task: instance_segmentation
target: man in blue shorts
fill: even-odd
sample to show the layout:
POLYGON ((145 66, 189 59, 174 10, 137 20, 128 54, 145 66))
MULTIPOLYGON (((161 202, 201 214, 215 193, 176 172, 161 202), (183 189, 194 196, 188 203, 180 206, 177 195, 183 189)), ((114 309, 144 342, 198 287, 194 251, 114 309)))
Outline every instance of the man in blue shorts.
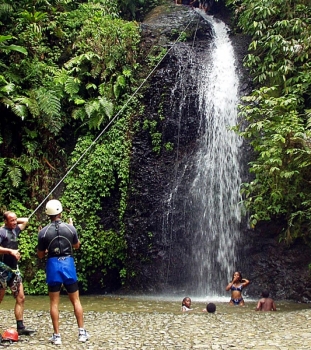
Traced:
POLYGON ((76 230, 71 221, 69 225, 61 220, 61 214, 63 210, 61 203, 56 199, 48 201, 46 205, 46 213, 52 222, 39 231, 37 256, 42 259, 47 253, 46 276, 46 280, 48 287, 50 302, 50 311, 54 332, 50 340, 54 345, 62 345, 61 337, 59 330, 59 305, 60 291, 63 284, 68 294, 70 300, 74 308, 75 315, 79 329, 78 341, 83 342, 87 342, 89 335, 84 328, 83 311, 79 296, 79 292, 78 283, 75 265, 73 257, 73 249, 79 249, 80 243, 76 230))
POLYGON ((35 331, 25 327, 23 323, 24 305, 25 298, 21 275, 20 274, 18 268, 18 262, 21 257, 20 253, 18 250, 18 238, 21 231, 26 228, 28 222, 28 218, 18 218, 14 212, 10 211, 3 212, 4 224, 0 229, 0 304, 3 299, 6 289, 10 288, 16 301, 14 311, 17 324, 17 330, 19 335, 30 335, 35 331))

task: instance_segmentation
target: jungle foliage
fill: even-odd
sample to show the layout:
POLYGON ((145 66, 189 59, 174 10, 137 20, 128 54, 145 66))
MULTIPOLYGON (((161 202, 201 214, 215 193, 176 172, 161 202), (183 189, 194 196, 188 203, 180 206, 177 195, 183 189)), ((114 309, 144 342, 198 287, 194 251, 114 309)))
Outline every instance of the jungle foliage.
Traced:
POLYGON ((36 250, 38 226, 48 224, 41 203, 47 196, 59 198, 64 204, 64 220, 71 216, 78 230, 82 246, 78 254, 78 273, 84 289, 88 291, 90 278, 96 270, 96 283, 101 287, 104 283, 104 277, 110 271, 116 271, 124 281, 132 272, 126 269, 126 242, 124 236, 123 216, 126 208, 126 195, 128 187, 131 135, 128 124, 137 107, 136 97, 124 108, 125 103, 138 85, 140 31, 138 23, 134 21, 159 2, 155 0, 114 1, 106 0, 83 1, 65 0, 24 0, 20 1, 0 0, 0 64, 1 68, 0 79, 0 201, 2 210, 13 210, 21 217, 29 215, 37 208, 35 215, 31 218, 29 227, 21 234, 20 249, 22 256, 21 266, 26 294, 46 293, 44 265, 36 259, 36 250), (112 209, 118 213, 119 221, 112 225, 100 223, 101 203, 111 196, 111 192, 118 193, 119 202, 112 209), (118 119, 110 123, 116 114, 118 119), (74 169, 64 178, 69 169, 74 169), (105 134, 99 134, 105 128, 105 134), (60 187, 53 187, 59 183, 60 187))
MULTIPOLYGON (((64 219, 72 217, 82 242, 77 261, 79 278, 85 290, 89 289, 90 278, 95 275, 98 286, 103 286, 110 271, 115 271, 123 281, 136 272, 129 270, 123 219, 129 182, 129 161, 131 145, 131 119, 140 107, 136 97, 123 109, 126 102, 140 82, 139 48, 140 34, 138 20, 161 0, 95 0, 91 1, 61 0, 0 0, 0 176, 0 201, 2 210, 10 209, 23 217, 38 209, 20 239, 21 265, 26 294, 46 293, 44 265, 35 258, 38 225, 47 223, 42 207, 38 207, 67 171, 72 169, 51 197, 57 197, 64 203, 64 219), (119 201, 110 209, 117 212, 118 222, 103 222, 102 204, 108 202, 112 194, 119 201), (119 112, 118 118, 110 123, 119 112)), ((286 222, 283 238, 290 242, 298 237, 310 238, 311 204, 311 137, 310 133, 311 121, 310 17, 310 0, 225 0, 235 13, 237 26, 252 39, 245 62, 257 87, 240 105, 240 118, 247 121, 236 127, 237 131, 250 142, 255 152, 254 160, 249 164, 253 180, 243 185, 244 202, 251 215, 252 226, 260 222, 283 218, 286 222)), ((158 148, 158 138, 154 137, 153 147, 158 148)), ((153 125, 144 125, 152 131, 153 125)))
POLYGON ((282 238, 290 243, 298 237, 302 237, 310 242, 311 212, 311 62, 311 4, 309 0, 227 0, 227 4, 233 8, 237 25, 242 31, 250 36, 249 52, 244 62, 252 76, 256 87, 250 95, 244 97, 240 109, 240 118, 247 121, 247 126, 242 122, 236 129, 253 147, 255 154, 254 159, 250 164, 250 171, 253 175, 252 181, 243 184, 244 204, 251 214, 251 223, 254 227, 259 222, 281 219, 285 222, 282 238))

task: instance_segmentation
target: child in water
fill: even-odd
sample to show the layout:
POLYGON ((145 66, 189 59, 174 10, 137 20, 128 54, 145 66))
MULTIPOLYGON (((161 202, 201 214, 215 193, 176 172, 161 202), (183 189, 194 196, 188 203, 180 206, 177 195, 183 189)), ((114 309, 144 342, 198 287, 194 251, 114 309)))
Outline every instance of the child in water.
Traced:
POLYGON ((231 305, 236 305, 243 306, 245 305, 244 300, 242 296, 242 289, 249 285, 250 281, 244 278, 242 278, 241 272, 234 272, 232 279, 232 281, 227 285, 226 290, 227 291, 231 290, 231 299, 229 303, 231 305))
POLYGON ((266 290, 262 292, 262 297, 258 302, 255 311, 276 311, 276 307, 275 303, 273 299, 269 297, 269 292, 266 290))
POLYGON ((191 301, 190 297, 186 297, 182 300, 182 304, 181 311, 184 312, 194 310, 191 307, 191 301))
POLYGON ((208 303, 205 309, 201 310, 204 312, 213 313, 215 313, 216 309, 216 305, 213 303, 208 303))

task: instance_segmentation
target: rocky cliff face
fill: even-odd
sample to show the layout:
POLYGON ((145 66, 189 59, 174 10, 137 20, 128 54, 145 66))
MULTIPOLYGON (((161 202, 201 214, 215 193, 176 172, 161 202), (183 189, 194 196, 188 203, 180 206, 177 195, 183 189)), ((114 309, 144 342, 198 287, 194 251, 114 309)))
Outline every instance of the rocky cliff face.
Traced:
MULTIPOLYGON (((185 269, 186 262, 183 249, 186 245, 181 242, 185 239, 182 229, 168 233, 163 231, 163 214, 167 207, 167 196, 184 166, 187 159, 193 155, 197 147, 196 142, 199 130, 197 82, 196 69, 200 64, 203 55, 209 55, 209 44, 211 36, 211 30, 201 17, 187 7, 172 6, 157 9, 150 15, 142 25, 144 40, 143 44, 147 52, 160 46, 169 50, 167 55, 149 80, 148 87, 144 92, 144 99, 145 109, 143 114, 138 116, 136 122, 140 127, 133 140, 133 151, 131 169, 132 192, 129 199, 127 218, 128 246, 133 265, 140 273, 136 281, 139 287, 144 287, 150 291, 158 291, 169 286, 176 285, 180 271, 185 269), (161 150, 156 152, 153 143, 156 132, 161 135, 161 150), (145 121, 156 122, 156 128, 144 128, 145 121), (174 43, 185 29, 185 41, 174 43), (188 80, 185 86, 183 79, 188 80)), ((182 178, 182 183, 178 184, 180 191, 185 184, 191 180, 191 169, 185 169, 182 178)))
MULTIPOLYGON (((181 196, 175 199, 181 203, 168 203, 167 194, 177 185, 181 195, 187 183, 193 180, 192 169, 186 166, 188 158, 193 156, 197 148, 197 140, 201 130, 198 114, 197 68, 210 54, 212 31, 207 22, 189 7, 176 5, 172 4, 155 9, 141 25, 143 36, 143 48, 147 54, 150 50, 156 54, 163 47, 169 51, 148 81, 143 94, 144 112, 138 114, 133 121, 136 130, 133 141, 131 168, 131 189, 126 216, 126 230, 130 263, 138 273, 130 288, 153 293, 158 292, 180 293, 186 289, 181 282, 180 274, 195 273, 188 264, 189 244, 191 244, 191 227, 188 231, 182 223, 174 222, 164 216, 169 204, 176 218, 183 207, 182 202, 188 198, 181 196), (184 30, 183 41, 174 43, 184 30), (169 225, 172 229, 164 231, 164 220, 169 225), (179 84, 186 78, 187 84, 179 84)), ((232 270, 240 270, 252 282, 245 293, 251 297, 258 298, 263 288, 269 288, 275 298, 305 301, 311 300, 308 266, 310 259, 310 249, 298 242, 291 249, 278 243, 278 225, 272 225, 250 231, 244 223, 240 246, 240 266, 232 266, 232 270)), ((242 61, 247 49, 247 38, 235 34, 232 38, 238 61, 241 78, 240 86, 241 94, 249 92, 251 84, 247 74, 242 67, 242 61)), ((249 146, 244 145, 245 159, 244 181, 248 176, 246 165, 251 155, 249 146)), ((219 12, 218 16, 223 19, 227 18, 225 12, 219 12)))
POLYGON ((266 224, 262 224, 255 230, 249 230, 244 233, 244 241, 243 252, 245 263, 245 270, 247 274, 252 282, 245 293, 251 297, 259 297, 263 289, 268 289, 274 298, 279 299, 286 299, 309 303, 311 300, 311 281, 309 268, 311 253, 310 247, 299 240, 289 246, 282 241, 280 242, 282 224, 277 222, 273 222, 266 224))

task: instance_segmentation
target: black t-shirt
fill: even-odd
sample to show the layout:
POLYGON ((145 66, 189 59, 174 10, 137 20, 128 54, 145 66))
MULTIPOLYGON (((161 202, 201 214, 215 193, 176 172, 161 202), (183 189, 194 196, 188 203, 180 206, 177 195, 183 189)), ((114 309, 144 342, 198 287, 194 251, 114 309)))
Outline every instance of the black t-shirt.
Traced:
MULTIPOLYGON (((17 227, 13 230, 6 227, 1 227, 0 230, 0 246, 11 249, 16 250, 18 249, 18 237, 21 230, 19 226, 15 226, 17 227)), ((13 256, 9 254, 2 254, 1 259, 1 261, 10 267, 10 268, 15 269, 17 268, 17 259, 13 256)))

